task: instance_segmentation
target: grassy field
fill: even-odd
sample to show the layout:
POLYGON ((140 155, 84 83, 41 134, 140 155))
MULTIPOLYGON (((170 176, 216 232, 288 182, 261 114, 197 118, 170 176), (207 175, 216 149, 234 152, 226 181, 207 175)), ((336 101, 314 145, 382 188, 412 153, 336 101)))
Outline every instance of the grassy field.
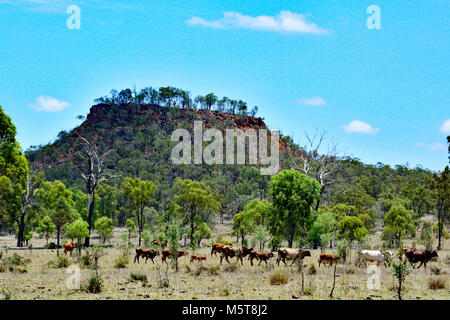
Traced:
MULTIPOLYGON (((159 288, 159 268, 165 271, 165 264, 161 263, 160 257, 155 257, 155 265, 150 260, 146 263, 133 263, 134 253, 133 248, 129 254, 130 262, 126 268, 119 269, 114 266, 114 262, 121 252, 117 247, 105 249, 99 260, 99 274, 104 280, 103 292, 96 294, 88 293, 83 290, 69 290, 66 285, 68 274, 66 268, 51 268, 48 263, 56 258, 57 250, 41 250, 9 251, 6 256, 10 257, 15 253, 31 260, 27 266, 27 273, 13 272, 6 270, 0 273, 0 298, 21 299, 328 299, 332 284, 333 267, 318 266, 319 250, 311 250, 312 257, 305 257, 304 290, 301 294, 301 276, 296 266, 288 267, 281 263, 279 267, 275 264, 276 258, 272 258, 266 267, 263 262, 260 266, 251 266, 248 260, 244 258, 244 265, 236 264, 233 258, 231 265, 224 262, 221 267, 217 256, 210 259, 210 248, 204 247, 194 253, 207 256, 207 261, 200 264, 196 262, 190 265, 189 256, 180 258, 178 274, 172 267, 168 270, 169 287, 159 288), (287 283, 276 285, 270 283, 271 274, 278 272, 287 277, 287 283), (131 280, 131 274, 144 274, 147 278, 147 283, 131 280)), ((437 261, 429 262, 427 271, 423 267, 415 270, 407 277, 403 299, 441 299, 450 300, 450 250, 441 250, 437 261), (430 290, 428 283, 431 278, 441 278, 447 286, 443 289, 430 290), (441 275, 434 274, 438 268, 441 275)), ((338 264, 334 299, 397 299, 392 276, 390 269, 381 265, 381 290, 369 290, 366 283, 368 275, 364 266, 338 264)), ((93 273, 93 269, 81 268, 82 286, 93 273)), ((0 245, 7 244, 14 245, 14 237, 0 237, 0 245)), ((126 230, 116 229, 112 241, 115 246, 119 240, 119 234, 126 230)), ((72 264, 78 264, 78 258, 75 254, 70 260, 72 264)), ((41 240, 33 240, 34 245, 43 244, 41 240)), ((450 240, 446 241, 445 248, 450 248, 450 240)), ((3 249, 3 258, 6 253, 3 249)), ((356 255, 353 251, 353 260, 356 255)))

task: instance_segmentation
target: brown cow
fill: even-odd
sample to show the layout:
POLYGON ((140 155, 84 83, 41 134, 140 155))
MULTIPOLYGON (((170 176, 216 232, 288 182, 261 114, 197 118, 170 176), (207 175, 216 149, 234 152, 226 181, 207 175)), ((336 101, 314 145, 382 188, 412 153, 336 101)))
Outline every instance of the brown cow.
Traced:
POLYGON ((145 263, 147 263, 147 259, 148 261, 149 257, 154 264, 154 258, 159 255, 159 252, 156 250, 144 248, 136 248, 136 254, 134 259, 134 263, 135 263, 137 259, 138 264, 140 262, 139 259, 140 257, 145 258, 145 263))
POLYGON ((191 255, 190 262, 191 264, 194 261, 199 261, 197 262, 206 261, 206 256, 191 255))
POLYGON ((291 264, 291 267, 298 259, 301 260, 307 256, 311 256, 311 255, 310 251, 306 250, 290 248, 280 248, 278 251, 277 265, 279 266, 281 260, 287 266, 286 260, 293 260, 291 264))
POLYGON ((416 268, 420 268, 423 264, 426 270, 426 263, 427 263, 434 257, 438 257, 438 255, 436 251, 422 250, 418 250, 414 251, 410 250, 406 250, 405 254, 412 267, 415 268, 413 264, 414 263, 420 262, 420 265, 416 268))
POLYGON ((222 247, 221 252, 220 260, 220 264, 222 264, 223 257, 229 264, 230 262, 228 259, 229 257, 232 258, 236 256, 237 257, 237 261, 236 262, 240 260, 242 265, 243 265, 243 257, 247 256, 252 250, 253 252, 253 248, 248 248, 245 246, 227 246, 229 245, 222 247))
POLYGON ((267 265, 267 260, 274 256, 273 252, 267 253, 269 252, 251 251, 249 255, 249 259, 252 266, 253 266, 253 260, 256 259, 260 261, 261 262, 257 265, 259 266, 262 262, 263 260, 267 265))
POLYGON ((66 255, 68 251, 70 254, 70 256, 72 256, 72 252, 75 247, 76 249, 77 244, 76 242, 74 243, 75 242, 68 243, 70 242, 66 242, 64 245, 64 254, 66 255))
POLYGON ((223 248, 232 245, 227 244, 215 243, 212 245, 211 252, 211 256, 212 258, 213 254, 217 256, 217 253, 221 253, 223 248))
MULTIPOLYGON (((166 259, 172 257, 174 253, 172 250, 164 249, 162 252, 162 256, 161 258, 162 262, 166 262, 167 263, 166 259)), ((177 251, 177 257, 185 256, 185 252, 181 250, 177 251)))
POLYGON ((340 258, 339 256, 336 256, 332 254, 320 254, 319 263, 319 268, 323 261, 325 266, 325 262, 329 262, 329 266, 328 267, 332 265, 332 264, 337 262, 340 258))

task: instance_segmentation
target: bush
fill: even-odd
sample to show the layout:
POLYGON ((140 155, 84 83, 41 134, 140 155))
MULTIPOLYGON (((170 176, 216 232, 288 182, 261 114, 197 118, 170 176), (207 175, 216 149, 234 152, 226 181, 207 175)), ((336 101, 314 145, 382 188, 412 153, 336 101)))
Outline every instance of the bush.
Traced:
POLYGON ((70 264, 71 263, 69 259, 66 255, 61 254, 59 255, 58 255, 54 261, 50 261, 49 264, 50 267, 55 268, 67 268, 70 264))
POLYGON ((7 263, 14 266, 26 266, 30 261, 31 263, 31 259, 27 258, 23 258, 23 257, 16 253, 14 253, 13 256, 12 256, 7 259, 7 263))
POLYGON ((147 281, 147 276, 144 274, 135 273, 131 273, 130 278, 133 281, 143 281, 141 282, 146 283, 147 281))
POLYGON ((431 277, 428 281, 428 285, 429 289, 435 290, 440 289, 445 289, 446 287, 446 283, 443 277, 431 277))
POLYGON ((93 268, 94 266, 94 260, 92 256, 89 252, 85 252, 85 254, 80 257, 80 262, 82 267, 89 268, 93 268))
POLYGON ((315 264, 312 263, 309 267, 308 272, 309 275, 315 275, 317 273, 317 269, 315 265, 315 264))
POLYGON ((121 254, 115 261, 115 267, 119 269, 122 268, 126 268, 129 263, 129 256, 125 254, 121 254))
POLYGON ((103 287, 103 279, 99 277, 97 277, 94 273, 88 280, 86 291, 90 293, 99 293, 102 291, 103 287))
POLYGON ((270 284, 273 285, 277 285, 286 284, 288 281, 288 276, 286 273, 282 272, 279 270, 277 270, 270 275, 270 284))

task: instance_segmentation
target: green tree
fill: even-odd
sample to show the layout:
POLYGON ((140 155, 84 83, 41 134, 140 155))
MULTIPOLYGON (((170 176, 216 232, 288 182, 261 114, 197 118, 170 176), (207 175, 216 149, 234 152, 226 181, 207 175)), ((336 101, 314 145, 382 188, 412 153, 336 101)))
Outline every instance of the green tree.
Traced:
POLYGON ((404 237, 409 234, 414 234, 415 230, 411 211, 407 210, 402 206, 393 206, 385 216, 384 219, 384 227, 382 235, 382 240, 394 240, 394 245, 399 245, 404 237))
POLYGON ((102 217, 96 220, 95 224, 95 228, 100 236, 102 240, 102 243, 105 243, 107 239, 111 238, 113 234, 114 226, 113 221, 112 219, 105 216, 102 217))
POLYGON ((437 249, 441 250, 442 246, 441 239, 443 233, 443 229, 444 223, 450 219, 450 171, 449 166, 446 166, 444 170, 438 174, 439 173, 433 173, 433 176, 427 180, 431 190, 432 190, 436 205, 437 214, 438 222, 438 245, 437 249))
POLYGON ((56 229, 55 225, 52 221, 52 219, 48 216, 44 216, 46 217, 42 218, 36 230, 40 235, 42 237, 46 239, 46 243, 48 243, 49 238, 53 235, 56 229))
POLYGON ((216 213, 220 211, 221 205, 219 201, 217 201, 215 196, 207 185, 201 182, 189 180, 190 179, 182 180, 177 178, 174 187, 175 193, 174 200, 182 209, 185 216, 185 220, 190 224, 190 239, 192 244, 194 241, 194 233, 196 232, 196 228, 201 222, 205 222, 200 213, 206 213, 206 218, 212 213, 216 213))
POLYGON ((429 213, 433 209, 434 205, 433 192, 429 189, 422 185, 415 187, 413 183, 409 183, 403 187, 400 192, 401 195, 406 198, 410 201, 410 207, 414 212, 416 217, 420 218, 424 215, 429 213))
POLYGON ((0 105, 0 222, 5 221, 16 224, 18 228, 17 239, 17 246, 21 247, 23 245, 25 229, 31 218, 28 210, 33 206, 34 197, 42 181, 43 176, 29 171, 27 160, 21 151, 19 143, 15 139, 16 133, 16 129, 9 116, 5 114, 0 105))
POLYGON ((201 222, 197 227, 195 232, 194 235, 194 240, 195 238, 197 242, 197 246, 200 246, 202 238, 203 239, 210 239, 211 237, 211 230, 208 225, 204 222, 201 222))
POLYGON ((244 243, 245 237, 246 235, 254 232, 255 228, 259 225, 263 225, 271 209, 270 203, 266 200, 258 200, 253 200, 245 206, 243 211, 236 214, 233 218, 233 232, 232 234, 238 236, 236 237, 241 237, 241 242, 244 243))
POLYGON ((80 254, 81 248, 81 243, 82 239, 87 237, 88 235, 89 237, 89 226, 87 222, 82 220, 81 218, 80 218, 65 226, 66 232, 66 236, 72 240, 77 239, 77 244, 79 252, 80 254))
POLYGON ((345 240, 349 242, 350 246, 349 248, 350 250, 349 260, 351 260, 351 248, 354 241, 362 241, 366 236, 368 232, 366 228, 365 229, 364 224, 359 218, 352 216, 346 216, 339 222, 338 227, 338 237, 345 240))
POLYGON ((60 181, 57 180, 52 183, 50 182, 44 182, 36 197, 41 201, 41 209, 49 215, 56 227, 57 239, 57 244, 59 247, 61 231, 64 225, 74 220, 79 217, 74 208, 75 203, 72 199, 72 192, 66 188, 64 184, 60 181))
POLYGON ((118 203, 117 199, 118 191, 117 189, 105 183, 100 183, 98 187, 97 194, 99 198, 98 206, 99 216, 101 217, 105 216, 115 220, 117 213, 117 207, 118 203))
POLYGON ((312 223, 312 216, 311 218, 312 207, 319 199, 321 186, 316 180, 305 175, 294 169, 280 171, 279 174, 272 176, 269 186, 269 193, 273 200, 272 205, 272 209, 268 217, 269 230, 272 236, 277 237, 287 236, 289 247, 292 247, 294 239, 297 235, 303 234, 306 235, 309 228, 312 223))
POLYGON ((332 212, 326 211, 327 212, 322 212, 318 214, 313 224, 309 233, 309 239, 313 241, 317 241, 322 249, 322 252, 326 248, 331 241, 334 233, 335 233, 337 226, 337 222, 332 212))
POLYGON ((136 226, 133 220, 131 219, 127 219, 125 225, 128 231, 128 242, 130 245, 130 241, 132 233, 135 232, 136 226))
POLYGON ((131 178, 127 177, 122 185, 122 192, 128 203, 128 207, 134 212, 137 223, 139 236, 139 247, 141 244, 141 234, 143 230, 144 226, 144 208, 148 206, 150 201, 155 193, 156 187, 151 181, 142 180, 138 178, 131 178))

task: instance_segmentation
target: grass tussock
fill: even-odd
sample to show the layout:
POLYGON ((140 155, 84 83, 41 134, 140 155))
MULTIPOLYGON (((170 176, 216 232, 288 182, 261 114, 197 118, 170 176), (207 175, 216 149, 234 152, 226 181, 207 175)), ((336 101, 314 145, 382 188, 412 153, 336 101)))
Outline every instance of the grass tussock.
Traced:
POLYGON ((442 277, 431 277, 428 281, 428 288, 432 290, 445 289, 446 287, 446 282, 444 278, 442 277))
POLYGON ((49 267, 52 268, 67 268, 71 263, 71 262, 67 256, 61 254, 56 257, 56 259, 49 262, 49 267))
POLYGON ((233 263, 226 265, 223 270, 226 272, 234 272, 239 269, 240 266, 236 263, 233 263))
POLYGON ((309 275, 313 275, 317 274, 317 269, 316 265, 312 263, 312 264, 309 265, 308 272, 309 275))
POLYGON ((100 277, 98 277, 94 274, 88 279, 86 287, 86 291, 90 293, 94 293, 94 294, 102 292, 103 288, 103 279, 100 277))
POLYGON ((145 274, 137 273, 131 273, 130 278, 131 281, 143 281, 141 282, 146 283, 147 281, 147 276, 145 274))
POLYGON ((129 263, 129 256, 124 254, 121 254, 114 262, 114 264, 115 268, 119 269, 123 268, 127 268, 127 266, 129 263))
POLYGON ((19 273, 27 273, 27 266, 31 261, 31 259, 27 258, 25 258, 16 253, 15 252, 12 256, 7 258, 0 262, 0 273, 3 272, 10 271, 8 272, 19 273))
POLYGON ((270 284, 273 285, 280 285, 285 284, 287 283, 289 278, 287 274, 286 273, 279 270, 277 270, 270 275, 270 284))

